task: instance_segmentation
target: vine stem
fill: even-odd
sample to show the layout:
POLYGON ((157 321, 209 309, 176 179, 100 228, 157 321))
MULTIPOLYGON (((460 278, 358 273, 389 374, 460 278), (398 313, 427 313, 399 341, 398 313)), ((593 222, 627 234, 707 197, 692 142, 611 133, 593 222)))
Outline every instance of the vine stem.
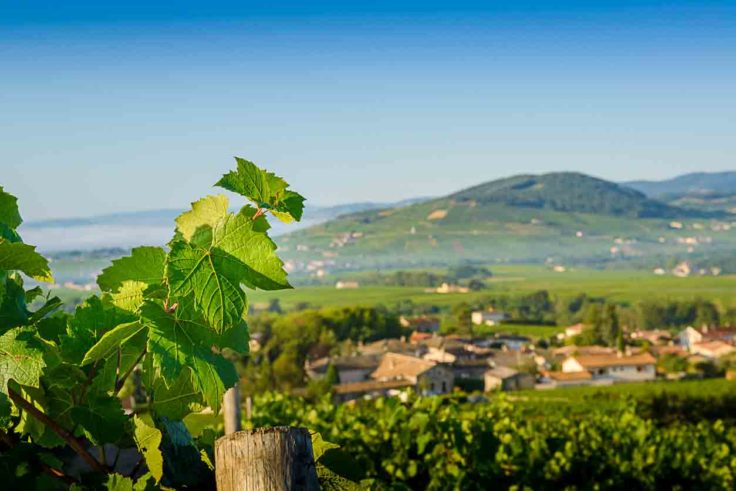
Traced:
POLYGON ((125 373, 122 378, 116 381, 115 390, 114 395, 117 396, 120 391, 123 387, 126 379, 128 378, 135 368, 141 361, 147 352, 145 347, 136 360, 125 373))
POLYGON ((90 454, 81 442, 65 429, 42 412, 36 408, 33 404, 25 399, 11 388, 8 386, 8 394, 11 400, 18 406, 39 421, 48 427, 63 439, 93 470, 103 473, 108 473, 107 468, 90 454))

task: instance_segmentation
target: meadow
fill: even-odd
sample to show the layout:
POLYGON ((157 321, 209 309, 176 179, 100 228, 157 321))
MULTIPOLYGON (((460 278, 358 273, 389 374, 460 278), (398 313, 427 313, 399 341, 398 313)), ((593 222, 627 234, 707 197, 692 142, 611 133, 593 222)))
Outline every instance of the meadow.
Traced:
MULTIPOLYGON (((323 286, 298 286, 294 289, 275 292, 256 291, 251 296, 251 304, 258 304, 278 299, 282 307, 288 309, 306 303, 312 306, 343 306, 354 305, 371 306, 379 304, 392 305, 398 302, 410 301, 416 304, 428 304, 445 307, 464 301, 470 303, 490 294, 506 293, 511 294, 548 290, 552 295, 567 298, 583 293, 592 296, 605 297, 616 302, 635 304, 643 300, 690 300, 700 298, 712 301, 724 309, 736 306, 736 297, 732 294, 736 289, 736 275, 677 277, 667 275, 658 276, 649 271, 635 270, 600 270, 585 268, 574 268, 562 273, 555 272, 544 266, 534 265, 490 265, 493 277, 486 280, 487 288, 476 292, 439 294, 420 287, 367 286, 354 289, 336 289, 333 282, 323 286)), ((335 281, 352 277, 345 275, 333 277, 335 281)), ((352 276, 359 280, 359 276, 352 276)))

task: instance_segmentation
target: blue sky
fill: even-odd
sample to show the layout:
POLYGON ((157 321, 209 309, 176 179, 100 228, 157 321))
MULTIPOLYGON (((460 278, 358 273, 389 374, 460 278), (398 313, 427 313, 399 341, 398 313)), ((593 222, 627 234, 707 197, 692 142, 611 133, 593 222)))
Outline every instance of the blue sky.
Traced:
POLYGON ((339 2, 250 2, 110 2, 0 0, 0 185, 19 196, 26 219, 96 215, 111 212, 182 207, 210 191, 218 176, 233 166, 232 155, 244 156, 283 175, 314 204, 396 200, 414 196, 439 195, 487 180, 519 173, 576 170, 615 180, 670 177, 685 172, 736 169, 736 5, 732 2, 372 2, 360 6, 339 2))

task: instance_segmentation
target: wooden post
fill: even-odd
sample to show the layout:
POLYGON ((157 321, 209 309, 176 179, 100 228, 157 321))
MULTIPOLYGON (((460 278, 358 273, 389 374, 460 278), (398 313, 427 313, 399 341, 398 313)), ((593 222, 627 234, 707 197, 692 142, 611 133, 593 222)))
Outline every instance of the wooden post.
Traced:
POLYGON ((228 435, 236 432, 242 430, 241 421, 241 406, 239 385, 235 385, 226 391, 223 397, 223 406, 224 428, 225 434, 228 435))
POLYGON ((224 436, 215 442, 216 479, 218 491, 258 491, 265 490, 282 491, 301 490, 306 491, 319 490, 310 434, 305 428, 276 427, 243 431, 224 436))

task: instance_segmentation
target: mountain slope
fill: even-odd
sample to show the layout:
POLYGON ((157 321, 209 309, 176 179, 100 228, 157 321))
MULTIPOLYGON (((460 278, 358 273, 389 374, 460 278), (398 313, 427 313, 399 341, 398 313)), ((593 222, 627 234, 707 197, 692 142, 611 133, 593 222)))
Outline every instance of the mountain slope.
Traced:
POLYGON ((685 174, 671 179, 658 181, 633 181, 622 183, 626 186, 639 191, 652 198, 691 194, 727 194, 732 195, 736 194, 736 171, 725 171, 727 172, 705 173, 706 172, 685 174))
POLYGON ((448 198, 460 201, 474 201, 485 204, 494 203, 513 206, 549 209, 559 211, 634 217, 670 217, 682 215, 683 211, 647 198, 643 193, 600 179, 578 173, 552 173, 541 175, 522 175, 487 183, 452 194, 448 198))
POLYGON ((500 261, 528 262, 597 263, 659 255, 686 254, 733 246, 736 238, 730 228, 719 227, 718 239, 706 236, 716 215, 671 206, 648 198, 639 192, 613 183, 576 173, 557 173, 537 176, 525 175, 494 181, 460 191, 444 197, 401 208, 365 211, 348 215, 282 237, 278 242, 295 270, 379 268, 442 265, 470 260, 488 263, 500 261), (684 222, 680 228, 670 226, 673 221, 684 222))

